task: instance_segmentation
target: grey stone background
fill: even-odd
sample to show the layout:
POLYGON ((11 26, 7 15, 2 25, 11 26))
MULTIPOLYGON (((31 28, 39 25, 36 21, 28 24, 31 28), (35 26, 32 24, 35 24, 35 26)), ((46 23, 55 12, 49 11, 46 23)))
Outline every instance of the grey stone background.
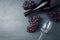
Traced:
MULTIPOLYGON (((26 11, 22 8, 22 5, 25 0, 0 0, 0 40, 37 40, 40 34, 40 30, 37 31, 33 33, 30 33, 26 32, 26 29, 29 24, 28 22, 28 18, 24 16, 24 12, 26 11)), ((54 23, 51 30, 47 35, 47 37, 43 40, 60 40, 60 23, 55 23, 54 21, 54 23)), ((41 12, 43 14, 40 14, 41 18, 43 19, 43 23, 42 24, 46 21, 47 21, 49 17, 45 14, 41 12)), ((58 0, 59 1, 55 0, 57 1, 53 0, 52 1, 52 3, 50 4, 54 5, 59 4, 60 1, 58 0), (53 4, 54 3, 56 4, 53 4)), ((38 4, 40 0, 37 1, 37 0, 34 1, 38 4)))

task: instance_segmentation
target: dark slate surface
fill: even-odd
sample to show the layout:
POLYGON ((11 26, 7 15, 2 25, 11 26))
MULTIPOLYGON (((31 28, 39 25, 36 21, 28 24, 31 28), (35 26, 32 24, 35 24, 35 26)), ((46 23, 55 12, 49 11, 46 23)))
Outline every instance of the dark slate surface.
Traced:
MULTIPOLYGON (((40 30, 37 31, 33 33, 30 33, 26 32, 26 29, 29 24, 28 21, 28 17, 27 19, 24 15, 25 10, 23 10, 22 5, 24 1, 25 0, 0 0, 0 40, 37 40, 40 34, 40 30)), ((51 31, 47 34, 45 35, 47 35, 44 40, 60 40, 60 23, 55 23, 54 21, 51 31)), ((36 11, 37 16, 39 14, 43 20, 41 21, 43 21, 42 24, 49 19, 49 18, 46 13, 43 13, 41 12, 37 14, 37 13, 36 11), (41 13, 41 14, 40 15, 40 13, 41 13)), ((38 3, 37 4, 40 2, 37 2, 41 0, 36 1, 38 0, 36 0, 34 1, 38 3)), ((52 4, 53 3, 55 2, 56 1, 53 0, 52 4)), ((60 1, 58 0, 58 2, 56 2, 58 4, 60 1)), ((53 5, 54 5, 55 4, 53 4, 53 5)), ((59 8, 58 7, 58 9, 59 9, 59 8)), ((41 24, 41 26, 42 26, 42 25, 41 24)))

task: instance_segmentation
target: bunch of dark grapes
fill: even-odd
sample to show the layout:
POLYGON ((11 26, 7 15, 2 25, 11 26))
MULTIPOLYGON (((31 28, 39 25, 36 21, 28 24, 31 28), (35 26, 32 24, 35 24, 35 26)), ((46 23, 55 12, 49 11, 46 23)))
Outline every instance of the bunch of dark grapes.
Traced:
POLYGON ((56 22, 60 22, 60 11, 53 11, 49 13, 49 16, 56 22))
POLYGON ((35 2, 31 0, 27 0, 29 1, 25 1, 23 4, 23 7, 25 10, 32 9, 36 6, 35 2))
POLYGON ((39 25, 39 21, 41 20, 40 16, 33 16, 33 17, 29 19, 30 26, 27 28, 27 32, 34 32, 38 29, 39 25))

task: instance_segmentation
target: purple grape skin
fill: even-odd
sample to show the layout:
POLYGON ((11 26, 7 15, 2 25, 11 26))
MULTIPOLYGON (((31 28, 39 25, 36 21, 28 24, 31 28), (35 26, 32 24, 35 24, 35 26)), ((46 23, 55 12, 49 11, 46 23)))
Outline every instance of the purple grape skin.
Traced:
POLYGON ((23 4, 23 6, 24 10, 33 9, 36 5, 34 1, 28 0, 30 1, 25 1, 23 4))
POLYGON ((54 21, 59 22, 60 22, 60 11, 53 11, 49 13, 49 15, 54 21))
POLYGON ((39 16, 33 16, 32 18, 30 18, 29 23, 30 23, 30 27, 27 29, 28 32, 35 32, 37 29, 38 28, 38 25, 40 20, 39 20, 40 19, 39 16), (37 19, 38 19, 38 20, 37 19), (30 30, 31 29, 31 30, 30 30))

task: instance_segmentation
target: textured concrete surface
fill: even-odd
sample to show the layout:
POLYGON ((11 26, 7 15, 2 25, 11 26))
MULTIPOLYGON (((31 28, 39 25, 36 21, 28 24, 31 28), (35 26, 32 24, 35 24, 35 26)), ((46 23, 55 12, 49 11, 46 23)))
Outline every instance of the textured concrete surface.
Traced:
POLYGON ((28 19, 24 16, 24 12, 25 12, 22 7, 22 5, 24 1, 22 0, 0 0, 0 40, 34 40, 32 39, 36 40, 38 36, 39 32, 35 33, 30 33, 26 32, 26 29, 28 25, 28 20, 27 22, 28 19))
MULTIPOLYGON (((25 10, 23 10, 22 5, 24 1, 25 0, 0 0, 0 40, 37 40, 40 34, 40 30, 39 30, 34 33, 30 33, 26 32, 26 29, 29 24, 28 21, 28 17, 27 19, 24 15, 25 10)), ((50 33, 47 34, 46 40, 60 40, 60 37, 59 39, 60 35, 60 30, 59 32, 60 28, 60 23, 54 23, 53 27, 50 33)), ((43 22, 47 20, 48 18, 46 14, 40 14, 41 18, 45 19, 43 21, 43 22)), ((37 1, 38 0, 34 1, 37 2, 37 1)))

